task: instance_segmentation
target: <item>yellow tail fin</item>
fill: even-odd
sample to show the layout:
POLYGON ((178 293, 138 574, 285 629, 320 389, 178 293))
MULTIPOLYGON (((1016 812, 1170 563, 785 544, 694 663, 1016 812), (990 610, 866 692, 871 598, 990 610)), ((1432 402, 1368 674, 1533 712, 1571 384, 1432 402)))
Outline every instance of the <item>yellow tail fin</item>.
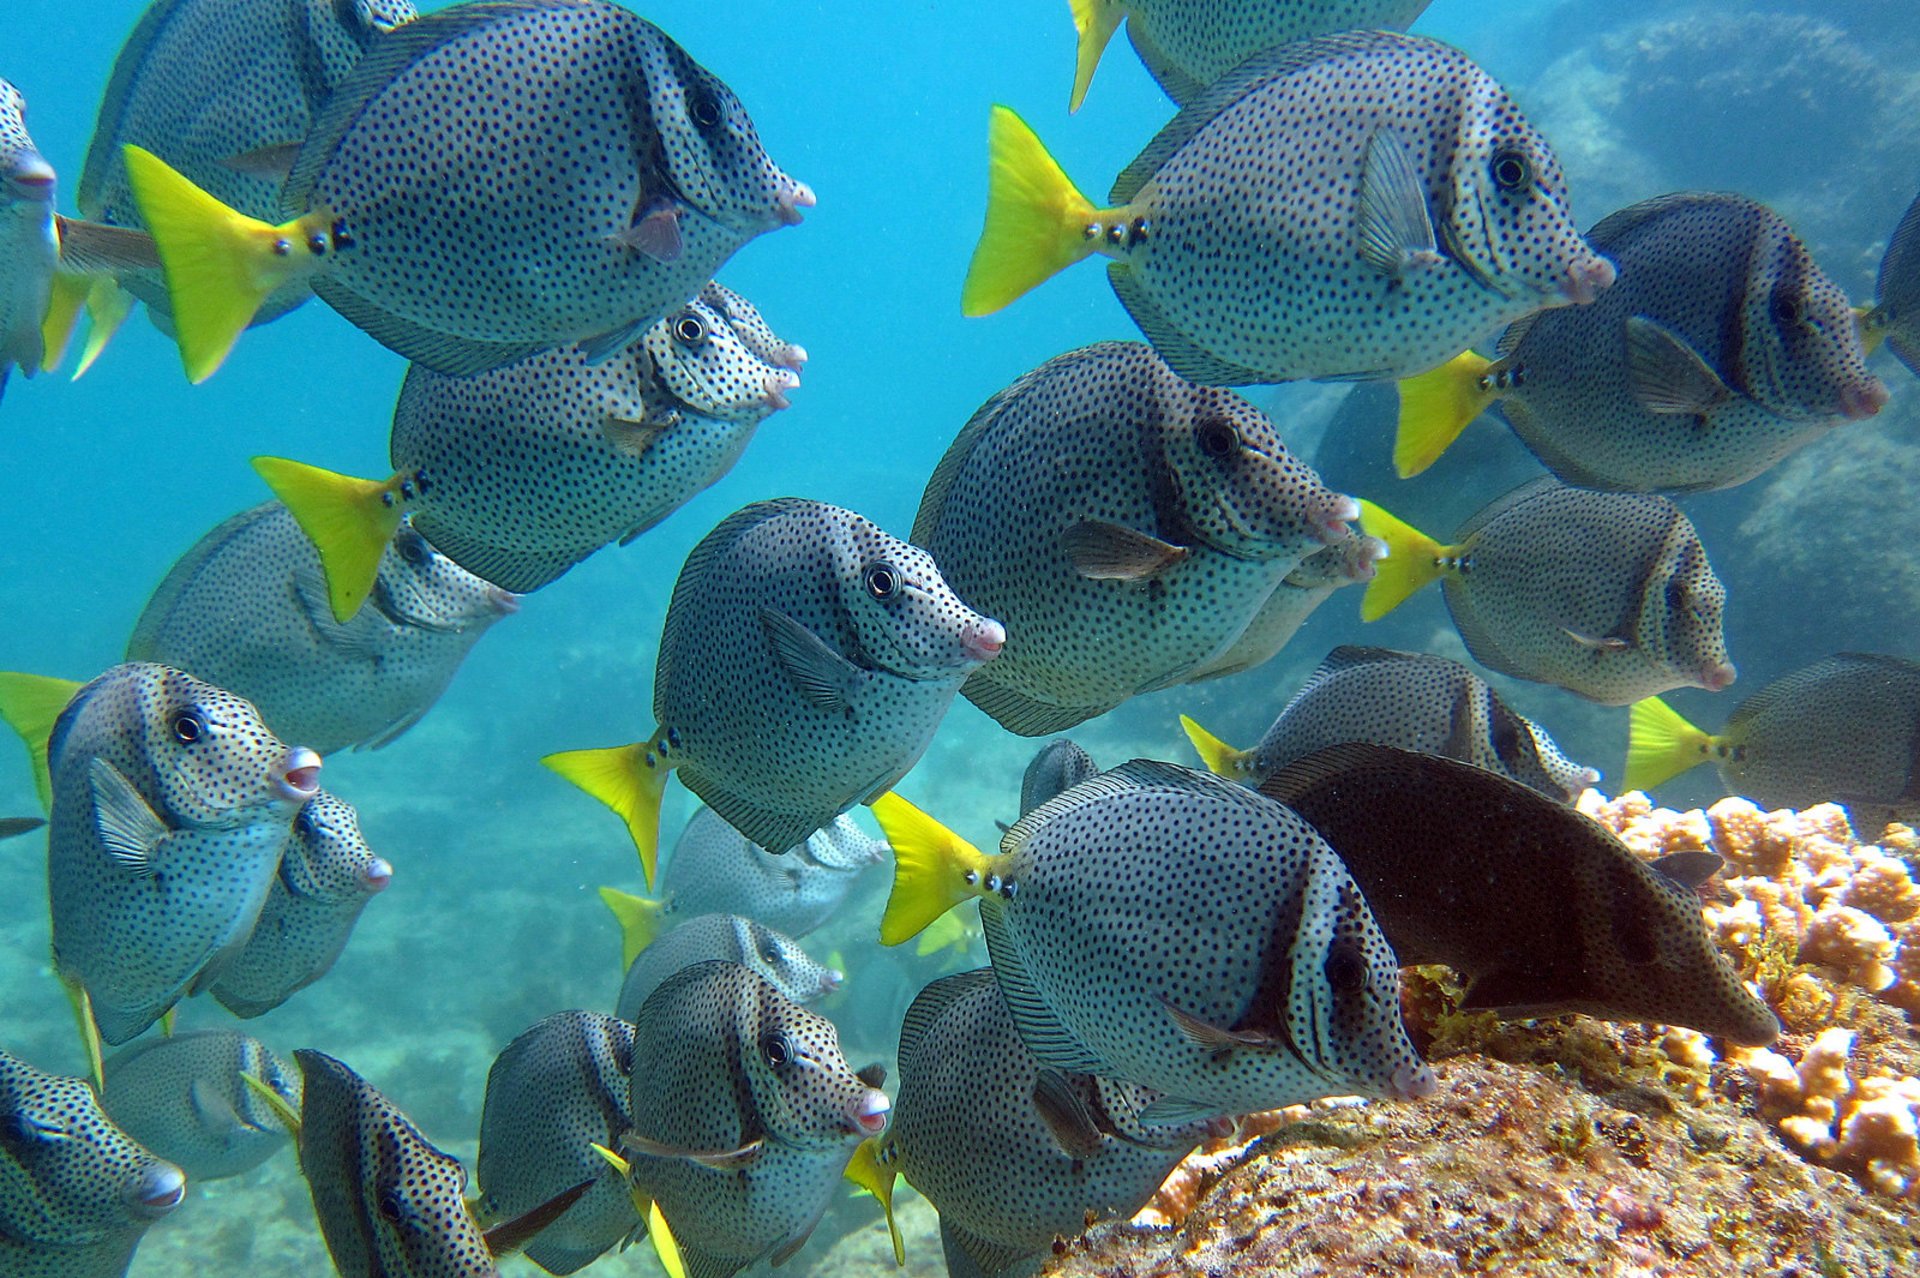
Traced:
POLYGON ((990 166, 988 204, 984 229, 973 254, 963 287, 962 310, 969 317, 995 312, 1061 270, 1087 256, 1095 246, 1084 232, 1098 211, 1074 185, 1028 125, 1008 107, 994 106, 989 131, 990 166))
POLYGON ((1419 589, 1444 575, 1440 562, 1453 548, 1444 546, 1369 501, 1361 500, 1360 524, 1364 532, 1384 542, 1389 548, 1389 557, 1376 563, 1374 579, 1368 584, 1362 599, 1361 616, 1364 621, 1376 620, 1390 612, 1419 589))
POLYGON ((1628 790, 1645 790, 1661 784, 1708 760, 1721 741, 1693 725, 1656 696, 1634 702, 1630 710, 1630 732, 1623 783, 1628 790))
POLYGON ((608 806, 623 819, 639 853, 646 885, 650 892, 655 882, 660 808, 671 763, 659 756, 649 742, 618 747, 559 752, 545 756, 540 762, 608 806))
POLYGON ((893 1194, 897 1172, 880 1164, 876 1138, 867 1138, 857 1146, 843 1174, 844 1178, 860 1189, 873 1195, 881 1205, 889 1231, 897 1266, 904 1266, 904 1247, 902 1235, 894 1215, 893 1194))
POLYGON ((51 732, 60 714, 83 685, 77 682, 45 676, 0 671, 0 715, 20 736, 28 749, 36 792, 45 811, 50 811, 52 797, 48 749, 51 732))
POLYGON ((57 368, 64 359, 83 306, 87 300, 92 282, 88 277, 56 271, 52 284, 48 310, 42 321, 43 356, 40 367, 44 372, 57 368))
POLYGON ((987 890, 983 885, 993 860, 924 812, 891 791, 872 802, 871 809, 894 853, 896 873, 881 925, 881 944, 895 946, 915 936, 954 906, 987 890))
POLYGON ((1182 714, 1180 722, 1187 736, 1207 768, 1216 775, 1233 779, 1243 779, 1251 774, 1252 751, 1236 749, 1210 733, 1190 717, 1182 714))
POLYGON ((86 297, 86 310, 90 321, 87 339, 72 379, 77 380, 88 371, 124 323, 136 299, 113 279, 104 277, 93 280, 86 297))
POLYGON ((92 1008, 90 995, 79 980, 60 973, 58 978, 63 985, 81 1037, 83 1051, 88 1061, 89 1075, 97 1096, 104 1096, 104 1065, 102 1041, 92 1008))
POLYGON ((261 456, 251 460, 254 467, 312 541, 319 554, 327 580, 331 607, 337 620, 344 622, 355 615, 373 589, 381 560, 399 527, 402 515, 399 475, 385 481, 358 479, 283 458, 261 456))
POLYGON ((624 892, 609 886, 599 888, 599 895, 618 921, 622 932, 622 952, 621 973, 625 973, 637 955, 655 941, 662 931, 660 916, 664 907, 662 902, 624 892))
POLYGON ((186 374, 196 385, 215 373, 264 300, 276 287, 298 274, 309 272, 320 259, 307 248, 311 218, 296 219, 277 227, 241 214, 203 191, 156 156, 136 146, 123 146, 130 187, 143 217, 151 231, 173 301, 177 338, 186 374))
POLYGON ((945 949, 951 949, 962 956, 971 943, 975 933, 960 916, 947 912, 936 919, 920 932, 915 951, 918 956, 927 956, 945 949))
POLYGON ((1126 14, 1117 0, 1069 0, 1078 38, 1076 74, 1070 100, 1070 113, 1077 112, 1082 103, 1103 52, 1126 14))
POLYGON ((1886 326, 1877 309, 1866 305, 1857 305, 1851 308, 1857 334, 1865 354, 1870 356, 1883 343, 1886 333, 1886 326))
POLYGON ((1428 469, 1446 450, 1466 426, 1500 396, 1482 381, 1492 362, 1468 350, 1443 365, 1398 383, 1399 415, 1394 454, 1396 473, 1404 479, 1428 469))
POLYGON ((657 1202, 650 1201, 647 1208, 648 1235, 663 1269, 670 1278, 687 1278, 687 1273, 678 1244, 661 1211, 657 1202))

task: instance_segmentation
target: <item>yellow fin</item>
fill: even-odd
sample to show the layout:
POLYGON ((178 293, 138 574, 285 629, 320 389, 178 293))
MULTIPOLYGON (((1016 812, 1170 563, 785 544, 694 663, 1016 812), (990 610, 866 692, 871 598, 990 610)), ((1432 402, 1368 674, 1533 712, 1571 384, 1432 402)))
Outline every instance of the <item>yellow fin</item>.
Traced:
POLYGON ((97 1096, 104 1096, 104 1064, 102 1042, 92 1010, 90 995, 78 980, 62 974, 59 978, 65 990, 81 1037, 83 1050, 88 1062, 89 1075, 97 1096))
POLYGON ((1646 790, 1659 785, 1706 761, 1723 741, 1694 726, 1658 697, 1649 697, 1634 703, 1630 709, 1630 732, 1623 783, 1628 790, 1646 790))
POLYGON ((599 888, 599 895, 618 921, 622 932, 622 974, 629 968, 638 954, 656 940, 662 930, 660 916, 664 907, 662 902, 621 891, 609 886, 599 888))
POLYGON ((162 1015, 159 1021, 162 1036, 170 1038, 174 1035, 177 1018, 177 1004, 167 1009, 162 1015))
POLYGON ((1076 73, 1069 106, 1070 113, 1078 112, 1104 50, 1126 15, 1118 0, 1069 0, 1078 39, 1076 73))
POLYGON ((301 1131, 302 1117, 300 1111, 288 1100, 263 1080, 242 1070, 240 1080, 261 1099, 294 1139, 298 1141, 301 1131))
POLYGON ((949 947, 957 952, 964 952, 970 943, 972 935, 960 915, 948 912, 936 919, 919 933, 915 951, 918 956, 930 955, 949 947))
POLYGON ((650 892, 655 882, 660 808, 669 769, 675 764, 657 755, 652 742, 616 747, 558 752, 544 756, 540 762, 608 806, 623 819, 639 853, 646 885, 650 892))
POLYGON ((1362 599, 1361 616, 1364 621, 1376 620, 1390 612, 1417 590, 1444 575, 1440 560, 1453 549, 1442 545, 1371 502, 1362 499, 1359 521, 1364 532, 1388 545, 1388 557, 1376 563, 1374 579, 1368 584, 1362 599))
POLYGON ((354 617, 373 589, 381 560, 399 527, 402 515, 399 475, 386 481, 358 479, 283 458, 262 456, 251 459, 254 467, 312 541, 320 557, 328 585, 330 605, 337 620, 344 622, 354 617))
POLYGON ((997 105, 992 110, 989 134, 989 190, 985 226, 969 265, 962 292, 962 311, 969 317, 995 312, 1063 269, 1087 256, 1095 247, 1084 231, 1099 212, 1078 190, 1029 127, 1012 109, 997 105))
POLYGON ((986 891, 981 885, 993 859, 894 792, 887 793, 872 802, 871 809, 894 853, 895 876, 881 925, 881 944, 898 945, 915 936, 954 906, 986 891), (975 882, 966 881, 970 872, 975 882))
POLYGON ((76 381, 89 370, 130 314, 135 301, 134 296, 111 278, 102 277, 93 280, 86 297, 86 309, 89 319, 88 336, 72 378, 76 381))
POLYGON ((0 671, 0 715, 21 737, 29 752, 36 791, 44 811, 51 811, 51 785, 48 749, 50 735, 58 718, 83 684, 53 677, 0 671))
POLYGON ((1400 478, 1407 478, 1425 471, 1443 454, 1465 427, 1500 396, 1482 382, 1492 362, 1469 350, 1436 368, 1398 382, 1399 415, 1393 462, 1400 478))
POLYGON ((902 1235, 894 1215, 893 1192, 897 1173, 880 1165, 876 1138, 867 1138, 857 1146, 843 1173, 843 1177, 862 1190, 873 1195, 880 1203, 887 1223, 897 1266, 904 1266, 904 1247, 902 1235))
POLYGON ((266 297, 283 282, 311 270, 320 259, 306 248, 310 225, 326 226, 326 219, 315 214, 276 227, 232 210, 140 146, 123 147, 130 188, 152 235, 173 303, 177 338, 186 374, 197 385, 217 370, 266 297))
POLYGON ((1876 306, 1857 305, 1850 308, 1855 322, 1856 332, 1864 354, 1871 356, 1883 342, 1887 331, 1885 323, 1876 306))
POLYGON ((1183 714, 1179 718, 1184 731, 1207 768, 1216 775, 1233 779, 1242 779, 1250 774, 1252 751, 1236 749, 1209 732, 1190 717, 1183 714))
POLYGON ((686 1269, 674 1236, 656 1202, 649 1202, 646 1211, 649 1238, 654 1248, 656 1255, 669 1278, 686 1278, 686 1269))
POLYGON ((92 282, 88 277, 57 271, 53 278, 48 309, 41 323, 43 354, 40 369, 50 372, 63 361, 82 309, 88 297, 92 282))

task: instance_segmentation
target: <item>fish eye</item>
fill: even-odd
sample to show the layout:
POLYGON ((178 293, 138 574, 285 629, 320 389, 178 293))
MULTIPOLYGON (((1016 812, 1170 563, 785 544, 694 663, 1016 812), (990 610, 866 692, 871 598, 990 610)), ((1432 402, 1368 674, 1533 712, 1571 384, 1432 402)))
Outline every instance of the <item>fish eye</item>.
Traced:
POLYGON ((1367 983, 1367 969, 1364 959, 1352 943, 1337 940, 1330 948, 1324 967, 1326 979, 1334 992, 1344 994, 1356 992, 1364 988, 1367 983))
POLYGON ((864 578, 864 584, 867 591, 876 601, 889 602, 899 594, 900 586, 899 574, 892 566, 885 563, 877 563, 867 569, 864 578))
POLYGON ((398 548, 402 557, 407 563, 418 566, 427 562, 428 554, 424 538, 410 529, 405 529, 397 539, 398 548))
POLYGON ((760 956, 765 963, 772 965, 780 963, 783 957, 779 945, 770 943, 761 949, 760 956))
POLYGON ((395 1192, 389 1191, 380 1195, 377 1204, 377 1208, 382 1218, 395 1225, 404 1224, 408 1215, 405 1206, 395 1192))
POLYGON ((772 1066, 778 1068, 787 1065, 792 1057, 791 1047, 783 1036, 772 1035, 762 1043, 762 1050, 766 1060, 772 1066))
POLYGON ((1490 171, 1497 185, 1504 190, 1517 190, 1531 184, 1533 177, 1532 165, 1524 154, 1515 150, 1500 150, 1493 155, 1490 166, 1490 171))
POLYGON ((722 116, 720 105, 713 95, 703 90, 696 89, 690 92, 688 104, 689 116, 697 126, 704 130, 712 129, 720 123, 722 116))
POLYGON ((1239 444, 1237 434, 1231 425, 1219 418, 1207 418, 1200 423, 1196 431, 1196 437, 1203 454, 1215 458, 1226 458, 1239 444))
POLYGON ((293 824, 293 828, 296 834, 305 837, 311 837, 314 833, 315 829, 309 806, 303 806, 296 815, 293 824))
POLYGON ((695 315, 685 312, 673 322, 672 330, 674 338, 684 345, 693 346, 704 341, 707 335, 707 326, 695 315))
POLYGON ((177 741, 184 745, 190 745, 201 739, 205 731, 205 724, 197 713, 190 711, 177 714, 171 725, 171 731, 177 741))
POLYGON ((1798 326, 1801 319, 1800 307, 1792 296, 1782 292, 1774 295, 1771 301, 1772 315, 1777 323, 1784 327, 1798 326))

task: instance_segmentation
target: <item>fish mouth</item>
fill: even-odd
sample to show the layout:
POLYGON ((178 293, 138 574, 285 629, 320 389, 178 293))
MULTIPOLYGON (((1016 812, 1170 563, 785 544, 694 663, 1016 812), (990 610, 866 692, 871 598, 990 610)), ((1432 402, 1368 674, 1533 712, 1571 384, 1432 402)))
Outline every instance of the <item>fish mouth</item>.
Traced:
POLYGON ((520 611, 522 604, 522 596, 489 583, 486 593, 487 602, 500 616, 510 616, 520 611))
POLYGON ((1557 295, 1569 304, 1582 305, 1592 302, 1598 294, 1612 285, 1616 277, 1616 269, 1608 259, 1596 255, 1583 260, 1569 263, 1565 270, 1557 295))
POLYGON ((1889 400, 1890 394, 1885 384, 1877 378, 1871 378, 1864 382, 1848 385, 1841 390, 1839 400, 1841 413, 1850 420, 1862 420, 1876 415, 1889 400))
POLYGON ((786 392, 796 389, 801 385, 797 372, 783 369, 769 373, 763 378, 762 385, 767 406, 775 411, 785 410, 791 406, 791 401, 786 392))
POLYGON ((380 892, 389 886, 393 872, 391 865, 382 858, 375 857, 364 873, 365 888, 370 894, 380 892))
POLYGON ((1006 640, 1006 632, 1004 626, 996 620, 986 619, 980 623, 969 627, 962 635, 961 644, 968 657, 974 661, 985 662, 995 658, 1002 650, 1006 640))
POLYGON ((147 1171, 133 1191, 130 1204, 138 1214, 151 1218, 157 1218, 170 1212, 183 1201, 187 1183, 185 1174, 181 1169, 169 1163, 158 1163, 147 1171))
POLYGON ((891 1103, 885 1093, 869 1088, 847 1112, 853 1133, 862 1136, 874 1136, 883 1131, 887 1126, 891 1103))
POLYGON ((34 154, 21 159, 6 175, 7 183, 18 198, 32 202, 50 203, 55 196, 56 172, 44 158, 34 154))
POLYGON ((318 779, 323 760, 317 753, 305 747, 296 747, 288 752, 279 775, 275 778, 274 787, 280 797, 289 801, 303 804, 319 792, 318 779))
POLYGON ((1425 1062, 1415 1062, 1402 1065, 1396 1069, 1389 1084, 1390 1094, 1394 1099, 1415 1100, 1431 1095, 1437 1090, 1438 1082, 1434 1072, 1425 1062))
POLYGON ((770 362, 788 367, 796 374, 802 373, 810 357, 803 346, 793 343, 788 343, 778 358, 770 362))
POLYGON ((776 202, 775 215, 778 225, 785 226, 797 225, 804 220, 801 210, 814 207, 816 203, 816 198, 810 186, 796 181, 791 189, 781 193, 776 202))
POLYGON ((831 993, 838 989, 844 982, 844 974, 836 969, 826 969, 822 974, 820 981, 823 993, 831 993))
POLYGON ((1331 545, 1341 542, 1353 535, 1350 523, 1359 518, 1361 512, 1359 504, 1355 498, 1344 494, 1331 494, 1330 499, 1316 512, 1312 521, 1313 533, 1322 544, 1331 545))
POLYGON ((1731 663, 1722 662, 1706 666, 1700 673, 1700 685, 1707 690, 1716 691, 1722 690, 1735 681, 1737 670, 1731 663))

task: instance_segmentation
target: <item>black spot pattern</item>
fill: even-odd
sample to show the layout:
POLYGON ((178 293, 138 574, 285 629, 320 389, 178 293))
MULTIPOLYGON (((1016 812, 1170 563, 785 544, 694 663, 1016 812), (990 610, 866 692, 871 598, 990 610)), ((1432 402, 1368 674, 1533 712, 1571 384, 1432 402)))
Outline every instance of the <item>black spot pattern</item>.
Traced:
POLYGON ((235 1030, 208 1030, 144 1039, 107 1058, 102 1106, 127 1133, 156 1154, 180 1166, 194 1183, 240 1175, 261 1164, 287 1144, 287 1131, 268 1106, 242 1079, 243 1073, 266 1083, 298 1111, 301 1095, 299 1079, 261 1042, 235 1030))
POLYGON ((867 835, 846 816, 837 817, 798 845, 783 852, 771 853, 752 844, 709 807, 696 810, 665 861, 656 890, 668 920, 714 913, 746 915, 794 938, 804 937, 836 912, 863 872, 886 859, 886 844, 867 835))
POLYGON ((795 1003, 813 1003, 838 985, 839 973, 833 973, 808 955, 793 937, 780 933, 753 919, 733 914, 707 914, 684 919, 641 951, 628 968, 617 999, 615 1014, 623 1019, 633 1019, 650 994, 675 972, 703 961, 722 960, 747 967, 795 1003))
POLYGON ((51 189, 43 202, 25 198, 4 177, 25 167, 45 164, 25 128, 23 96, 12 84, 0 78, 0 392, 15 364, 29 377, 37 371, 44 351, 39 324, 47 309, 57 253, 51 189))
POLYGON ((1219 656, 1192 672, 1189 681, 1222 677, 1259 666, 1274 657, 1336 589, 1372 580, 1377 561, 1387 555, 1384 543, 1370 536, 1353 536, 1319 549, 1310 554, 1277 586, 1239 638, 1219 656))
POLYGON ((318 554, 285 508, 276 502, 255 507, 215 527, 179 559, 145 607, 128 644, 128 660, 165 662, 246 695, 281 735, 323 752, 387 741, 424 715, 451 680, 471 646, 503 612, 500 592, 445 558, 404 525, 382 559, 370 603, 345 624, 334 621, 318 554))
POLYGON ((1171 97, 1182 104, 1256 52, 1330 32, 1357 29, 1406 29, 1431 0, 1296 0, 1278 5, 1269 0, 1105 0, 1104 7, 1126 12, 1129 35, 1148 68, 1171 97))

